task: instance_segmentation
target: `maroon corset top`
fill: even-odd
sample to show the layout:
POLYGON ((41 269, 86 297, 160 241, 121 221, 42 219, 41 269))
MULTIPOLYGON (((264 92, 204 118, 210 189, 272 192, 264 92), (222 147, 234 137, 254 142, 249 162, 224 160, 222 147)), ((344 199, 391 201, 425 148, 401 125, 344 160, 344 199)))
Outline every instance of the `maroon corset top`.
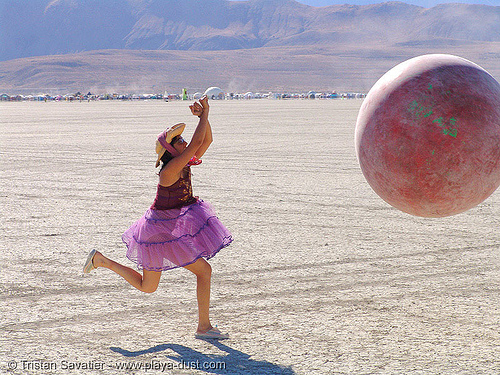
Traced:
POLYGON ((151 209, 160 210, 165 210, 189 205, 197 201, 195 197, 193 197, 191 182, 191 175, 190 168, 187 167, 182 170, 181 177, 175 183, 167 187, 160 185, 157 188, 157 194, 152 206, 151 209))

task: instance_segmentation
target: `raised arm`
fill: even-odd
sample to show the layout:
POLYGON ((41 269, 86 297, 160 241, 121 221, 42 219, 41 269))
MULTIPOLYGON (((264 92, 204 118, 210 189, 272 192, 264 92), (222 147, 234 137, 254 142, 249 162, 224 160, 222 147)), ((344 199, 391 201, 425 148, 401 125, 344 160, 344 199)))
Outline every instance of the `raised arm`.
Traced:
POLYGON ((202 144, 196 152, 195 154, 197 158, 201 158, 202 156, 206 151, 209 147, 213 140, 211 126, 208 120, 207 121, 207 126, 205 136, 205 138, 202 144))
MULTIPOLYGON (((202 156, 206 151, 212 142, 213 140, 211 126, 209 120, 205 135, 205 138, 202 144, 195 154, 197 158, 201 158, 202 156)), ((192 114, 199 117, 203 113, 203 109, 201 105, 199 103, 195 102, 193 105, 189 106, 190 110, 191 110, 192 114)))
POLYGON ((203 111, 201 115, 196 129, 188 145, 180 155, 170 160, 160 173, 160 184, 166 186, 173 184, 179 177, 179 175, 182 170, 204 143, 206 136, 207 128, 209 128, 208 117, 209 111, 208 98, 204 96, 200 101, 203 111))

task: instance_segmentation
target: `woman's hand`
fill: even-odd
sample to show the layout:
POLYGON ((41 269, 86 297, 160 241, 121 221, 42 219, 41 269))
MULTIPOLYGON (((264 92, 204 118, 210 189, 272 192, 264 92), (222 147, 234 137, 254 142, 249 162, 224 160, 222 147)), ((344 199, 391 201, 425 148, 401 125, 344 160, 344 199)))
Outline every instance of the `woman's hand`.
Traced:
POLYGON ((203 108, 198 102, 194 102, 192 106, 191 104, 189 107, 193 115, 199 117, 201 116, 203 112, 203 108))
POLYGON ((206 95, 202 97, 199 102, 200 102, 201 105, 204 111, 206 110, 208 113, 209 106, 208 102, 208 98, 206 95))

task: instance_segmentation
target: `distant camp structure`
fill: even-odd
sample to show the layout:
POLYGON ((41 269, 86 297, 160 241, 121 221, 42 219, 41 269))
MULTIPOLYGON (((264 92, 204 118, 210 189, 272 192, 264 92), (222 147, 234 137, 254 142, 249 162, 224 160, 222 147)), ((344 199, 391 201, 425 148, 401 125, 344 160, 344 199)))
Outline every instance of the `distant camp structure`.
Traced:
POLYGON ((206 95, 209 99, 214 100, 223 100, 225 97, 225 95, 223 91, 218 87, 210 87, 205 91, 204 95, 206 95))
POLYGON ((207 89, 204 93, 197 91, 191 94, 185 89, 180 92, 172 94, 166 91, 162 94, 112 93, 106 93, 98 94, 89 92, 86 94, 79 92, 72 94, 45 94, 28 95, 0 93, 0 102, 13 101, 86 101, 109 100, 120 100, 124 101, 129 100, 135 101, 140 100, 161 100, 165 101, 186 100, 199 100, 203 95, 207 95, 210 100, 232 100, 271 99, 275 100, 284 99, 357 99, 364 98, 367 94, 354 92, 344 93, 337 93, 336 91, 326 92, 321 92, 309 91, 301 93, 281 92, 248 92, 240 93, 230 92, 226 93, 218 87, 213 86, 207 89))

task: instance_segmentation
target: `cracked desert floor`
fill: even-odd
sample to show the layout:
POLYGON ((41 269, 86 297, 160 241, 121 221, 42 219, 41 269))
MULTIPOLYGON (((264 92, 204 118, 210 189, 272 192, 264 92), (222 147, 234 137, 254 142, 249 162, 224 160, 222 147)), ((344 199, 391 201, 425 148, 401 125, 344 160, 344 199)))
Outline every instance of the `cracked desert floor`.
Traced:
POLYGON ((221 221, 232 231, 235 241, 210 261, 213 268, 211 318, 232 339, 213 343, 194 339, 197 314, 194 277, 183 268, 164 272, 156 293, 142 294, 109 270, 99 269, 84 277, 81 269, 89 251, 95 248, 111 258, 133 268, 120 235, 150 207, 156 193, 155 136, 173 123, 187 122, 186 135, 190 137, 197 123, 184 102, 138 102, 0 103, 0 267, 0 372, 15 374, 140 374, 144 373, 207 374, 500 374, 500 196, 498 191, 479 206, 463 214, 443 219, 416 218, 390 207, 372 191, 359 169, 354 148, 354 127, 361 100, 211 101, 211 122, 215 138, 201 165, 192 167, 194 194, 213 204, 221 221))

